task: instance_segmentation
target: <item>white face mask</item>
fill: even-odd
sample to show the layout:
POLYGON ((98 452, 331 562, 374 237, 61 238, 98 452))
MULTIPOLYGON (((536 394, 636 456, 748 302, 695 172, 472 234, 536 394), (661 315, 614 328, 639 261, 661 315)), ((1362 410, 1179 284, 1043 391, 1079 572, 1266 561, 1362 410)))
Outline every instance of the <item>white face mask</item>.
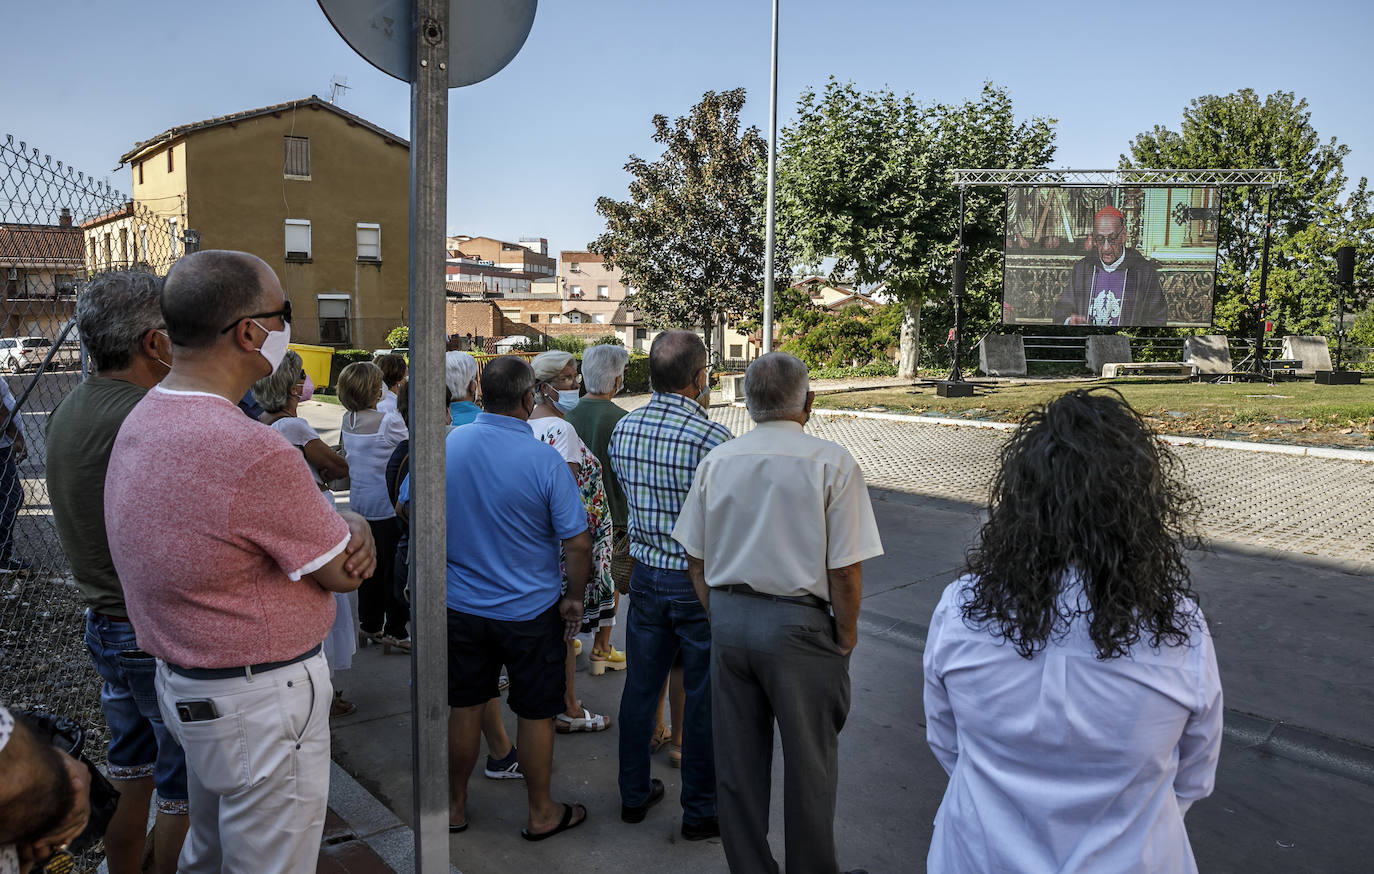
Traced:
POLYGON ((558 390, 558 398, 555 402, 555 406, 562 412, 567 413, 577 406, 580 399, 580 395, 578 390, 575 389, 571 390, 558 390))
POLYGON ((268 333, 258 351, 270 365, 274 374, 281 363, 287 351, 290 340, 290 323, 285 323, 284 329, 280 331, 271 331, 267 329, 254 319, 251 319, 252 323, 268 333))

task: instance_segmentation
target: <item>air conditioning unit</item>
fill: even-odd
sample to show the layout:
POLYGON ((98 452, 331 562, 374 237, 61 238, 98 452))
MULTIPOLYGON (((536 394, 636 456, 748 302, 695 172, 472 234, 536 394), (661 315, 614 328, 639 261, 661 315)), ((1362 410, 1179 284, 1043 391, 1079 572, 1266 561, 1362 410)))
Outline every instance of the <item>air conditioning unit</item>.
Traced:
POLYGON ((17 281, 19 278, 19 272, 17 268, 10 268, 8 272, 8 279, 12 281, 17 281))

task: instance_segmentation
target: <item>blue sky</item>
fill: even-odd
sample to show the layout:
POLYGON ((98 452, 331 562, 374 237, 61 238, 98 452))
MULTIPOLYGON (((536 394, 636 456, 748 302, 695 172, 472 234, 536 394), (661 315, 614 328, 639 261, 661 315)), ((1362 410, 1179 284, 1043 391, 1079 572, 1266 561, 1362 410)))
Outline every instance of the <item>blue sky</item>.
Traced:
MULTIPOLYGON (((1262 95, 1287 89, 1308 100, 1317 132, 1351 147, 1346 174, 1374 176, 1374 126, 1367 61, 1358 47, 1374 32, 1374 4, 1344 0, 1111 4, 996 2, 928 3, 894 0, 782 0, 779 123, 786 124, 799 92, 834 76, 866 88, 888 87, 929 101, 974 97, 986 79, 1009 88, 1019 114, 1058 118, 1056 167, 1113 167, 1133 136, 1160 123, 1177 130, 1182 111, 1193 97, 1251 87, 1262 95)), ((629 154, 655 155, 648 122, 652 114, 683 115, 705 90, 748 88, 747 121, 766 127, 770 0, 543 0, 523 52, 505 70, 484 83, 451 91, 449 231, 503 237, 545 236, 554 250, 582 248, 603 229, 593 203, 602 194, 624 198, 627 178, 622 168, 629 154)), ((0 88, 0 135, 8 133, 127 192, 129 168, 115 169, 120 153, 173 125, 317 94, 328 96, 331 76, 346 76, 350 87, 339 105, 401 135, 409 136, 409 86, 385 76, 353 53, 309 0, 114 3, 49 0, 39 3, 5 3, 5 82, 0 88)))

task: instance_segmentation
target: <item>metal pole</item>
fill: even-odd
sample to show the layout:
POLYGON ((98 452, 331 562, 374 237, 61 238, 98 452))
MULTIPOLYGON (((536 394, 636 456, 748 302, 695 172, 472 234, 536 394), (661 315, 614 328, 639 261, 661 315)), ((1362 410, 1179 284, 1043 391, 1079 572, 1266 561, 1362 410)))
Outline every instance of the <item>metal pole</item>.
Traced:
POLYGON ((1266 190, 1266 200, 1264 222, 1264 233, 1261 258, 1260 284, 1258 298, 1258 315, 1257 338, 1254 359, 1254 372, 1258 374, 1263 372, 1263 366, 1265 358, 1264 342, 1266 333, 1266 296, 1270 241, 1272 194, 1273 188, 1266 190))
POLYGON ((447 419, 444 402, 445 298, 443 291, 446 215, 448 98, 449 0, 414 0, 415 67, 411 95, 410 234, 410 462, 412 493, 409 578, 412 610, 411 708, 414 856, 417 873, 432 874, 449 871, 447 772, 447 665, 445 579, 446 549, 444 436, 447 419))
POLYGON ((775 214, 777 111, 778 36, 779 0, 773 0, 769 125, 766 210, 766 242, 763 313, 763 353, 770 353, 773 347, 775 247, 775 214))
POLYGON ((962 324, 962 301, 965 289, 964 239, 965 215, 965 196, 966 188, 961 186, 959 190, 959 213, 958 242, 952 266, 952 292, 954 300, 954 334, 952 346, 952 365, 949 381, 956 382, 963 382, 961 362, 962 324))

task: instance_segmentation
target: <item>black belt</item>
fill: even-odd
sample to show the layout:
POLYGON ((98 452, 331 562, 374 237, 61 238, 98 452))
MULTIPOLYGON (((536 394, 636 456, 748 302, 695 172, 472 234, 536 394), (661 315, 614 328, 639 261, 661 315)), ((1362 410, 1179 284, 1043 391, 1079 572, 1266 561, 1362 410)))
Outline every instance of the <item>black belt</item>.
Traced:
POLYGON ((171 672, 183 677, 200 680, 211 680, 244 677, 251 679, 253 674, 262 673, 301 662, 314 656, 321 651, 322 645, 317 645, 308 651, 296 657, 281 661, 262 663, 248 666, 224 668, 188 668, 166 662, 167 667, 171 672))
POLYGON ((725 591, 778 602, 796 604, 828 611, 830 606, 827 601, 813 594, 807 594, 799 596, 781 596, 759 592, 746 585, 732 585, 721 587, 725 591))

